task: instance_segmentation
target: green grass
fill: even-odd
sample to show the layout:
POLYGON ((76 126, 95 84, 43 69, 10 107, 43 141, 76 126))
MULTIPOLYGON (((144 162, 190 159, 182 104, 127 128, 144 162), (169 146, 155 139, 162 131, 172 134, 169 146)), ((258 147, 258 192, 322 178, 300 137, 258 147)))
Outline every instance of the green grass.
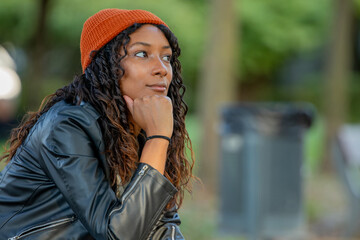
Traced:
MULTIPOLYGON (((0 139, 0 156, 2 156, 5 149, 6 140, 2 139, 0 139)), ((0 164, 0 171, 5 167, 6 163, 3 161, 1 161, 0 164)))
POLYGON ((324 149, 324 136, 325 132, 324 121, 321 117, 317 117, 313 125, 307 132, 305 135, 304 141, 305 145, 304 154, 304 164, 306 171, 310 174, 314 174, 318 172, 320 166, 322 155, 322 153, 324 149))
MULTIPOLYGON (((198 165, 196 162, 198 159, 197 157, 199 152, 200 134, 200 130, 199 132, 200 126, 200 122, 197 116, 195 115, 188 115, 186 119, 186 128, 189 134, 190 139, 191 139, 193 150, 195 156, 195 165, 192 173, 196 175, 198 171, 197 167, 198 165)), ((190 159, 190 150, 188 149, 186 149, 186 154, 190 159)))

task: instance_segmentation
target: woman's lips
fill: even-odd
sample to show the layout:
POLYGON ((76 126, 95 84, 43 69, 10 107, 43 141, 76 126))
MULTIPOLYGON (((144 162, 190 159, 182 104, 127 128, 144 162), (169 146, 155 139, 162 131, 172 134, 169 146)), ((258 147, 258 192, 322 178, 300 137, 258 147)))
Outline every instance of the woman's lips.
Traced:
POLYGON ((155 85, 150 85, 146 86, 148 87, 152 90, 158 92, 165 92, 167 88, 165 85, 159 84, 153 84, 155 85))

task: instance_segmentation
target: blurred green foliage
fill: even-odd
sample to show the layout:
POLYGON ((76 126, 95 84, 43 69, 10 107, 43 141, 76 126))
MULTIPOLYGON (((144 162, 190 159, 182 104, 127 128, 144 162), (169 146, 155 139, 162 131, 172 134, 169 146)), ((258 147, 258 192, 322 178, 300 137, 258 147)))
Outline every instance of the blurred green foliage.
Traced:
MULTIPOLYGON (((238 12, 242 22, 242 34, 241 39, 242 43, 241 68, 244 76, 253 75, 272 75, 281 64, 288 58, 299 53, 312 50, 322 46, 326 40, 326 34, 328 29, 332 11, 331 12, 332 1, 328 0, 320 0, 314 1, 304 0, 294 0, 290 1, 278 0, 267 1, 267 0, 254 1, 250 0, 237 1, 238 12)), ((251 78, 244 78, 243 81, 251 80, 251 78)))
MULTIPOLYGON (((205 37, 209 27, 209 7, 208 1, 200 0, 193 1, 165 0, 148 1, 144 0, 133 1, 129 0, 118 1, 114 0, 92 1, 76 0, 50 0, 48 16, 46 23, 46 31, 45 41, 47 52, 43 58, 46 81, 56 82, 46 86, 46 92, 38 92, 44 95, 52 92, 58 87, 72 80, 74 73, 80 73, 80 59, 79 42, 82 25, 87 18, 101 9, 110 8, 146 9, 158 15, 167 23, 178 38, 182 49, 181 61, 183 66, 183 75, 187 88, 187 100, 192 111, 194 109, 197 92, 202 90, 197 89, 197 84, 202 62, 202 55, 205 50, 205 37)), ((289 1, 283 0, 260 0, 256 1, 248 0, 235 1, 236 6, 235 10, 241 25, 241 50, 234 49, 240 58, 240 62, 237 74, 237 78, 243 82, 267 81, 270 85, 274 83, 274 75, 285 60, 301 52, 313 50, 320 47, 326 43, 326 35, 331 14, 331 0, 325 0, 310 1, 296 0, 289 1)), ((1 0, 0 5, 0 43, 9 49, 13 47, 25 49, 25 52, 33 47, 39 10, 40 1, 1 0)), ((264 86, 261 93, 255 92, 254 96, 268 97, 273 88, 264 86)))
MULTIPOLYGON (((47 51, 43 59, 45 76, 47 82, 52 81, 56 83, 49 84, 45 91, 37 94, 45 95, 51 93, 56 90, 50 86, 60 87, 64 82, 70 82, 75 74, 81 72, 79 43, 82 26, 86 19, 98 11, 105 8, 145 9, 154 13, 162 18, 169 26, 178 38, 182 49, 182 54, 181 58, 183 69, 183 76, 188 87, 189 96, 194 94, 195 83, 201 59, 201 53, 203 50, 203 42, 206 6, 203 2, 167 0, 148 1, 144 0, 135 1, 125 0, 120 2, 113 0, 97 1, 69 0, 50 0, 50 4, 46 26, 46 47, 47 51)), ((0 44, 11 50, 11 48, 21 48, 27 50, 31 49, 33 45, 34 36, 40 1, 24 1, 2 0, 0 3, 0 44)), ((188 100, 192 106, 192 98, 188 96, 188 100)), ((26 75, 21 77, 26 79, 26 75)))

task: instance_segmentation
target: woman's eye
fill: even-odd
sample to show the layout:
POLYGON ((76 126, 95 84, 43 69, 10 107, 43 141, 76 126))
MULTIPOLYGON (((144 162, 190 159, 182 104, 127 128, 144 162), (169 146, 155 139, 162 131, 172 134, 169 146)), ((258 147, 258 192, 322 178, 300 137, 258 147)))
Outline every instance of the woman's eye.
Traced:
POLYGON ((137 52, 135 55, 135 56, 143 58, 147 56, 146 53, 147 52, 142 51, 141 52, 137 52))
POLYGON ((163 60, 166 61, 170 62, 171 58, 171 55, 167 55, 163 57, 163 60))

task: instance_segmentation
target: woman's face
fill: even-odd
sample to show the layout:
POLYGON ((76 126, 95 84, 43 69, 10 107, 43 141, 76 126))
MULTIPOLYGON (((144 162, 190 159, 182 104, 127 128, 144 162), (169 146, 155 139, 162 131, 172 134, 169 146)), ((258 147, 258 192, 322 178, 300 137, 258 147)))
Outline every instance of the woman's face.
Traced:
MULTIPOLYGON (((127 54, 121 62, 121 65, 125 71, 124 75, 119 81, 122 94, 126 95, 133 99, 140 98, 149 95, 167 95, 172 78, 172 68, 170 61, 172 55, 172 51, 169 43, 162 31, 155 26, 148 24, 142 26, 130 35, 130 40, 126 48, 127 50, 127 54)), ((125 54, 122 49, 121 55, 125 54)))

